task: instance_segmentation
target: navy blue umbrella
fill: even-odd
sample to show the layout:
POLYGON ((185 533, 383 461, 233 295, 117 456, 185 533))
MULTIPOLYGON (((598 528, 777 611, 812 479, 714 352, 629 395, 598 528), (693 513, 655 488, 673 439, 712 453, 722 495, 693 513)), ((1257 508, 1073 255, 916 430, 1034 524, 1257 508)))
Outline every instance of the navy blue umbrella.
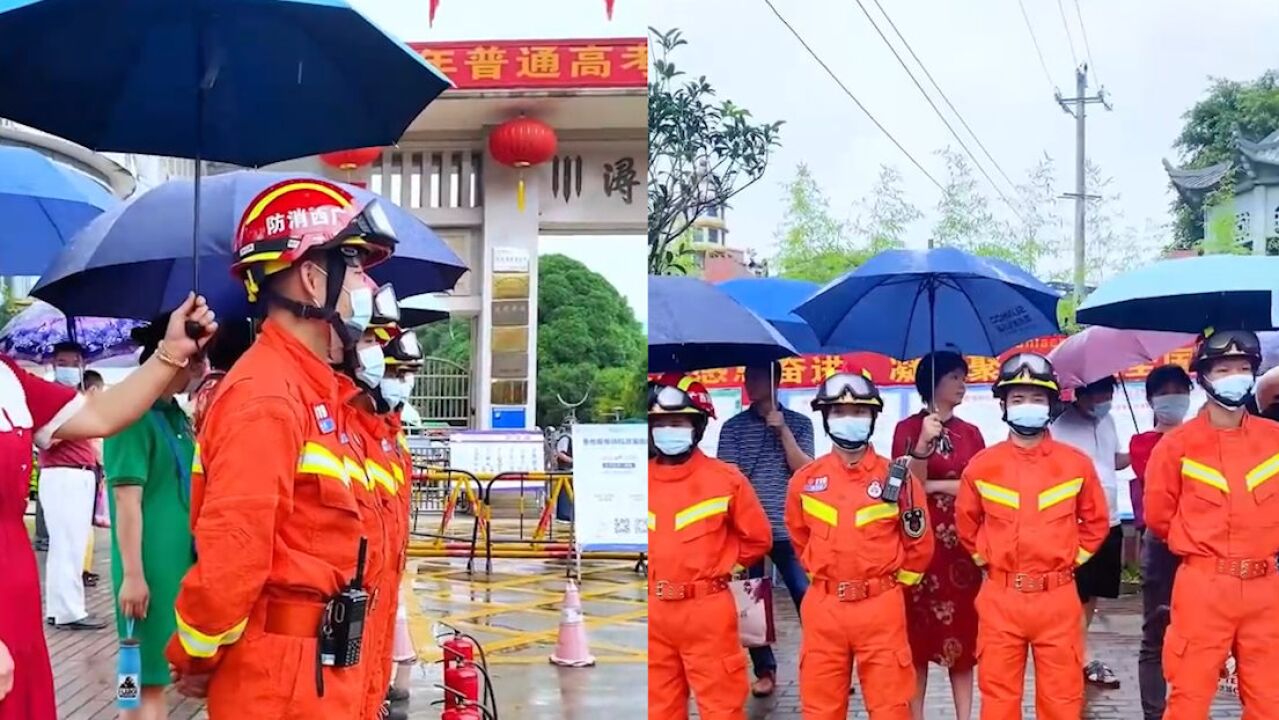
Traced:
POLYGON ((793 312, 794 308, 820 289, 818 283, 790 279, 749 277, 720 282, 717 286, 731 297, 770 323, 801 354, 835 351, 823 347, 807 322, 793 312))
MULTIPOLYGON (((76 236, 71 244, 57 257, 31 294, 72 315, 148 319, 177 306, 191 289, 192 261, 189 238, 194 202, 193 181, 186 179, 167 182, 98 217, 76 236)), ((206 178, 200 203, 204 217, 199 238, 199 287, 219 317, 236 318, 251 314, 243 282, 230 274, 232 240, 246 205, 264 189, 285 179, 317 176, 249 171, 240 171, 206 178)), ((467 268, 452 250, 411 212, 380 199, 399 240, 393 259, 372 269, 371 276, 380 283, 392 282, 401 297, 450 290, 467 268)), ((364 189, 343 186, 363 202, 378 196, 364 189)))
POLYGON ((699 279, 676 276, 650 276, 648 286, 648 368, 650 372, 681 371, 766 363, 797 354, 796 350, 768 323, 716 287, 699 279))
POLYGON ((33 149, 0 145, 0 276, 21 275, 39 275, 75 233, 104 211, 119 202, 105 187, 88 176, 33 149))
POLYGON ((1223 255, 1164 260, 1120 275, 1100 285, 1076 311, 1079 323, 1125 329, 1198 333, 1208 328, 1262 330, 1279 328, 1279 258, 1223 255))
POLYGON ((394 144, 423 109, 451 83, 416 53, 378 27, 343 0, 0 0, 0 116, 49 132, 96 150, 198 158, 252 167, 339 149, 394 144))
POLYGON ((1015 265, 1000 260, 974 256, 951 247, 932 250, 894 250, 880 253, 852 272, 836 279, 794 310, 811 325, 820 343, 879 353, 904 360, 920 357, 935 349, 954 349, 967 355, 994 356, 1030 339, 1060 332, 1057 310, 1060 294, 1015 265))

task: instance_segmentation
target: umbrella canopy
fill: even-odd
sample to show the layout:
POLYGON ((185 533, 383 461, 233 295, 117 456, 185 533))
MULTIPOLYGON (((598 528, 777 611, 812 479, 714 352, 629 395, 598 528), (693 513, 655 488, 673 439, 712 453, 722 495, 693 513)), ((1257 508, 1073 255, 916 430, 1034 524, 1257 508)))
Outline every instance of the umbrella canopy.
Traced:
POLYGON ((1279 328, 1279 257, 1216 255, 1166 260, 1119 275, 1098 287, 1077 310, 1079 323, 1127 329, 1199 333, 1207 328, 1265 330, 1279 328))
POLYGON ((37 301, 10 320, 0 332, 0 353, 16 359, 42 365, 51 361, 55 344, 74 339, 83 347, 85 362, 95 362, 132 354, 137 348, 131 337, 131 331, 145 322, 125 319, 94 317, 74 317, 74 338, 70 337, 68 318, 55 307, 37 301))
POLYGON ((856 270, 833 281, 794 310, 807 321, 822 344, 879 353, 904 360, 920 357, 935 349, 953 349, 968 355, 995 356, 1027 340, 1060 332, 1056 308, 1061 295, 1020 268, 1001 260, 974 256, 951 247, 931 250, 895 250, 879 253, 856 270))
POLYGON ((394 144, 420 112, 451 83, 417 54, 340 0, 0 0, 0 116, 49 132, 96 150, 208 159, 253 167, 338 149, 394 144))
POLYGON ((1168 353, 1193 343, 1196 336, 1192 334, 1150 331, 1132 331, 1093 326, 1066 339, 1049 353, 1048 358, 1053 364, 1063 388, 1081 387, 1106 377, 1110 377, 1137 365, 1157 362, 1168 353))
POLYGON ((648 328, 648 368, 650 372, 683 371, 765 363, 797 354, 796 350, 768 323, 719 289, 700 279, 671 276, 650 276, 648 284, 649 323, 648 328))
MULTIPOLYGON (((71 314, 147 319, 176 307, 191 289, 192 265, 190 238, 195 183, 185 179, 167 182, 96 218, 55 260, 31 294, 71 314)), ((199 239, 199 287, 221 319, 241 318, 252 314, 242 281, 230 274, 232 240, 246 205, 262 190, 285 179, 317 176, 249 171, 241 171, 205 178, 201 195, 202 221, 199 239)), ((439 237, 411 213, 386 200, 379 199, 399 239, 394 257, 371 271, 372 278, 381 283, 393 283, 400 297, 449 290, 468 268, 439 237)), ((344 185, 362 203, 379 197, 366 190, 344 185)))
POLYGON ((39 275, 77 231, 118 201, 105 187, 88 176, 33 149, 0 145, 0 226, 0 276, 17 275, 39 275))
POLYGON ((793 312, 794 308, 820 289, 818 283, 782 278, 757 278, 751 277, 731 280, 719 283, 717 287, 768 322, 801 354, 811 354, 825 351, 807 322, 793 312))

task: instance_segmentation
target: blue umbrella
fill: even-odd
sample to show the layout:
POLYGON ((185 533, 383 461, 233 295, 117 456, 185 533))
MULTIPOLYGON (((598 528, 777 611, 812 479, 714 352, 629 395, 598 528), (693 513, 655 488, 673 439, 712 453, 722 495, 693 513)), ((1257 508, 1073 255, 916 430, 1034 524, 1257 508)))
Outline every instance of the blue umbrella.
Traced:
POLYGON ((423 109, 451 83, 417 54, 341 0, 0 0, 0 116, 49 132, 96 150, 198 158, 252 167, 333 150, 394 144, 423 109))
MULTIPOLYGON (((76 236, 72 244, 58 256, 31 293, 70 314, 148 319, 177 306, 189 292, 192 267, 188 236, 193 209, 193 181, 186 179, 167 182, 100 216, 76 236)), ((284 179, 316 176, 250 171, 242 171, 207 177, 200 203, 205 217, 199 238, 199 286, 220 318, 240 318, 252 313, 242 282, 230 274, 232 239, 246 205, 262 190, 284 179)), ((375 281, 393 283, 401 297, 450 290, 467 268, 452 250, 413 214, 381 198, 381 202, 399 239, 394 258, 370 271, 375 281)), ((363 202, 378 196, 364 189, 343 186, 363 202)))
POLYGON ((731 297, 767 321, 801 354, 809 354, 827 351, 818 340, 809 324, 793 312, 794 308, 820 289, 817 283, 806 281, 781 278, 757 278, 751 277, 720 282, 717 286, 731 297))
POLYGON ((1214 255, 1210 256, 1166 260, 1119 275, 1098 287, 1076 311, 1079 323, 1126 329, 1198 333, 1207 328, 1265 330, 1279 327, 1279 257, 1214 255))
POLYGON ((131 354, 137 347, 130 336, 133 329, 146 323, 129 319, 80 317, 74 318, 74 338, 69 333, 69 320, 58 309, 44 303, 37 302, 11 319, 0 332, 0 354, 38 364, 44 364, 51 361, 54 347, 59 343, 74 339, 83 347, 85 362, 94 362, 131 354))
POLYGON ((0 275, 39 275, 74 233, 118 201, 105 187, 84 174, 33 149, 0 145, 0 275))
POLYGON ((648 368, 650 372, 683 371, 764 363, 798 354, 796 350, 767 322, 709 283, 695 278, 671 276, 650 276, 648 284, 648 368))
POLYGON ((1020 268, 1001 260, 974 256, 952 247, 932 250, 893 250, 878 254, 854 271, 832 282, 794 310, 810 324, 819 340, 825 344, 874 352, 905 360, 920 357, 935 349, 953 349, 968 355, 995 356, 1027 340, 1060 332, 1057 315, 1058 293, 1020 268))

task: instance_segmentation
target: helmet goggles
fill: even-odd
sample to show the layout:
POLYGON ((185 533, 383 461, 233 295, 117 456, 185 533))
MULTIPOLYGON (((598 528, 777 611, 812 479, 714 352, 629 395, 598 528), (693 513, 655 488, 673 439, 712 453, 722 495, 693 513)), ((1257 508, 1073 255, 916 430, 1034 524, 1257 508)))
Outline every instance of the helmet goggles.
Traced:
POLYGON ((1030 386, 1043 388, 1054 394, 1060 393, 1060 388, 1054 368, 1048 359, 1035 353, 1019 353, 1010 357, 1001 365, 997 381, 993 389, 998 391, 1013 386, 1030 386))
POLYGON ((878 410, 882 410, 883 402, 878 389, 871 380, 864 375, 855 373, 836 373, 825 380, 818 388, 812 404, 813 409, 836 404, 849 404, 870 406, 878 410))
POLYGON ((715 412, 708 393, 700 383, 688 378, 668 375, 649 385, 648 400, 649 414, 695 414, 715 418, 715 412))

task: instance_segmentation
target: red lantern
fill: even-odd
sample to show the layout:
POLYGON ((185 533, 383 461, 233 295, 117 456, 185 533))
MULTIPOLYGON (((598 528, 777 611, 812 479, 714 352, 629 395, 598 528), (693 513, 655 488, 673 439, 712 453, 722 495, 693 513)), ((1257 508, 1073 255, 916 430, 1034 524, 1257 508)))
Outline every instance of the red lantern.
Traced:
POLYGON ((381 157, 383 148, 377 147, 344 150, 327 153, 320 155, 321 161, 332 168, 349 172, 371 164, 381 157))
MULTIPOLYGON (((520 116, 503 123, 493 130, 489 137, 488 143, 490 153, 497 162, 521 170, 550 160, 556 152, 557 140, 554 129, 545 123, 535 119, 520 116)), ((525 205, 525 184, 521 171, 517 189, 517 206, 522 212, 525 205)))

